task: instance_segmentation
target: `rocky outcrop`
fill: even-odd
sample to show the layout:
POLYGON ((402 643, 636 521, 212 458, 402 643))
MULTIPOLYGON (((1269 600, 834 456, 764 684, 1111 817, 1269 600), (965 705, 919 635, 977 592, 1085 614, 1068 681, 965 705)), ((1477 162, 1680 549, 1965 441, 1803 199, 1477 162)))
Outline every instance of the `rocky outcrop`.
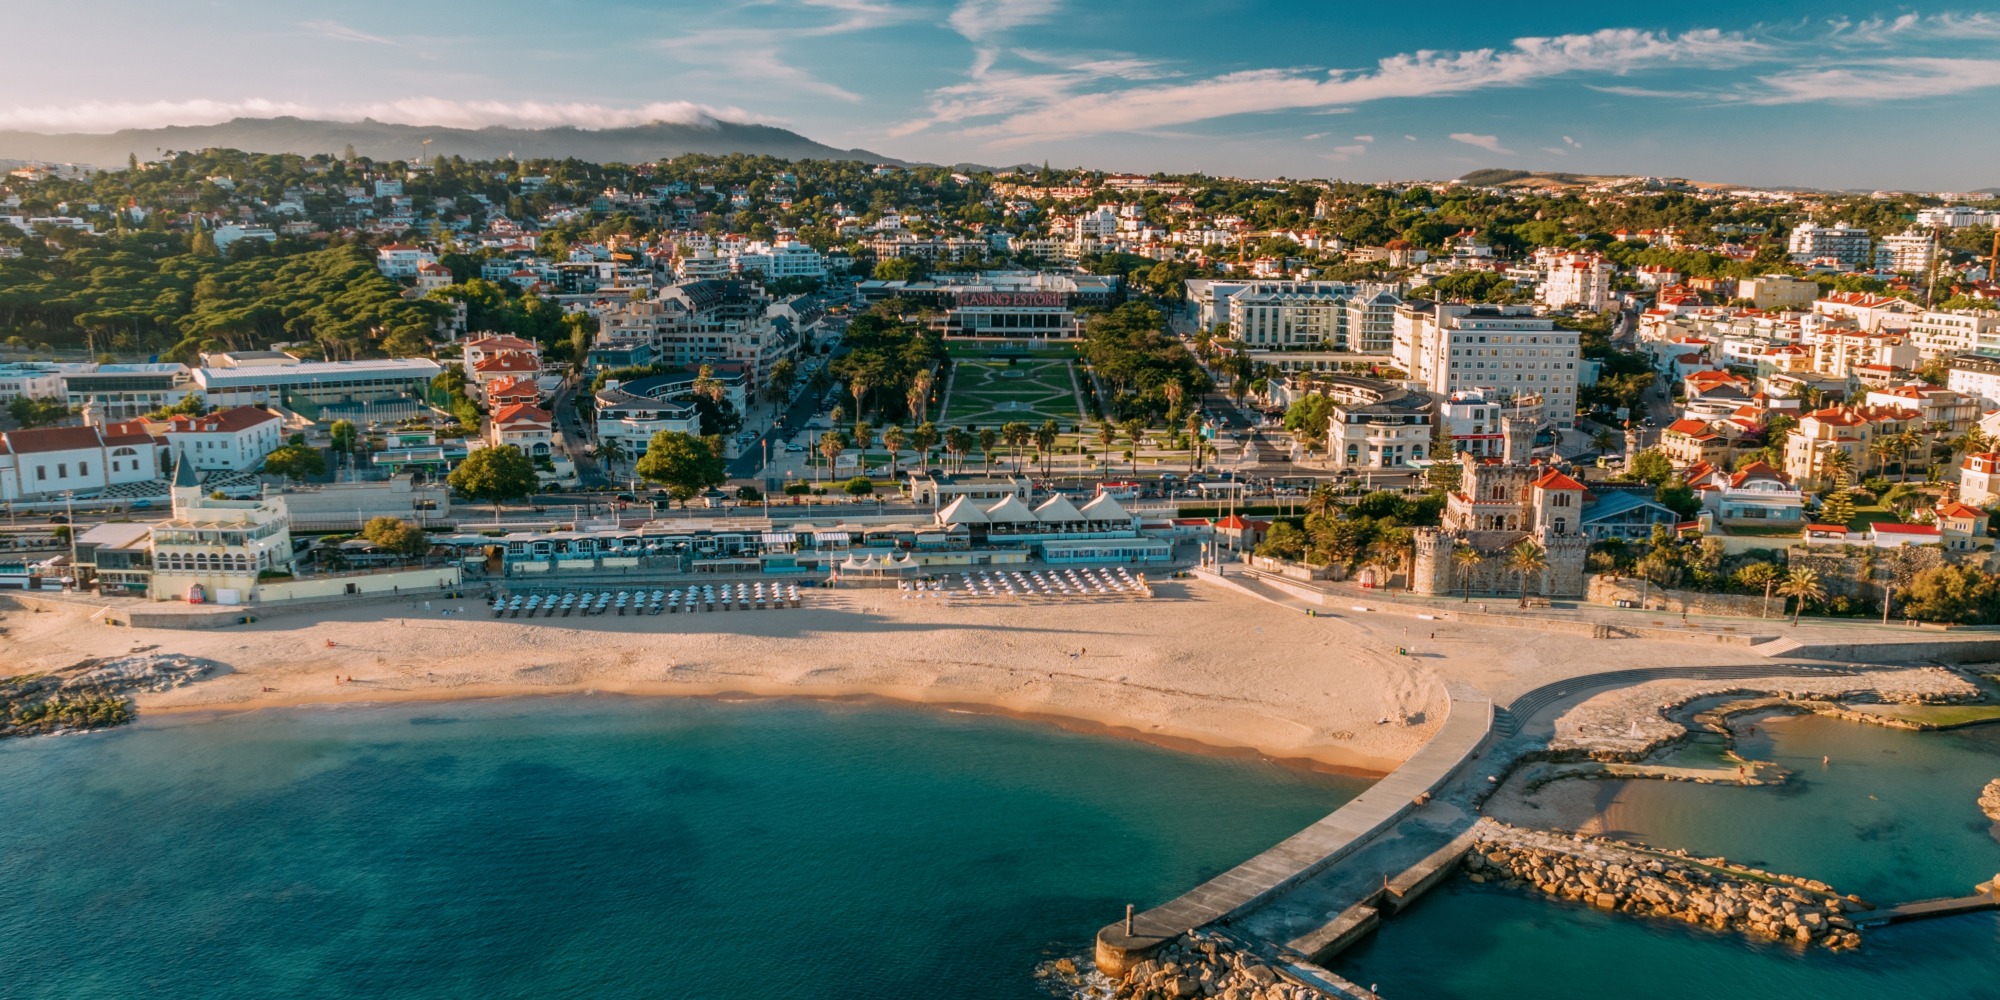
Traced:
POLYGON ((1976 700, 1981 691, 1964 677, 1940 667, 1868 671, 1851 675, 1795 676, 1721 680, 1665 679, 1602 693, 1582 702, 1557 719, 1549 751, 1601 760, 1632 761, 1687 735, 1687 726, 1666 716, 1668 712, 1701 698, 1732 694, 1766 694, 1811 707, 1841 701, 1912 704, 1937 704, 1976 700))
MULTIPOLYGON (((2000 779, 1996 779, 1984 788, 1979 800, 1979 804, 1983 812, 1992 819, 2000 823, 2000 779)), ((1995 880, 2000 883, 2000 878, 1995 880)))
POLYGON ((1195 932, 1131 966, 1123 979, 1113 987, 1113 995, 1121 1000, 1183 1000, 1212 997, 1221 1000, 1339 1000, 1334 995, 1297 983, 1263 960, 1211 935, 1195 932))
POLYGON ((0 738, 100 729, 129 722, 132 717, 131 693, 161 691, 185 685, 222 667, 212 661, 176 654, 140 654, 107 661, 91 659, 53 671, 0 679, 0 738))
POLYGON ((1658 852, 1614 841, 1525 830, 1494 823, 1463 861, 1470 880, 1533 888, 1554 897, 1574 900, 1609 911, 1662 918, 1831 949, 1856 948, 1862 941, 1857 927, 1848 914, 1868 907, 1857 898, 1839 896, 1825 883, 1731 865, 1722 859, 1691 859, 1678 852, 1658 852))

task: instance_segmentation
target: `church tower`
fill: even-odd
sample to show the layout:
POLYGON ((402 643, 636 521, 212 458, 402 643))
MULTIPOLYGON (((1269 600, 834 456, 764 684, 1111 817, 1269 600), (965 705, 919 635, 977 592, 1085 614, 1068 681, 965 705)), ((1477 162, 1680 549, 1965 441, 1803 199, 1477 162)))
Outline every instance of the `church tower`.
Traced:
POLYGON ((173 514, 177 518, 184 517, 189 510, 200 506, 203 496, 196 472, 184 454, 177 457, 175 471, 171 487, 171 501, 173 514))

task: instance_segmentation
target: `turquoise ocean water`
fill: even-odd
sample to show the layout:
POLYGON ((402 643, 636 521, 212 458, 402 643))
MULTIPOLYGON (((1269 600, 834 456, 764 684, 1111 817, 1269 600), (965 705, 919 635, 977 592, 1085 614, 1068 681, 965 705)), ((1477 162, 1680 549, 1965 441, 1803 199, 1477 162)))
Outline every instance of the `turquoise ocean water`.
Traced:
POLYGON ((677 700, 565 699, 267 712, 219 718, 168 718, 113 732, 0 744, 0 995, 9 998, 804 998, 1009 998, 1046 996, 1030 973, 1044 959, 1086 953, 1092 934, 1130 903, 1156 904, 1290 834, 1366 787, 1365 780, 1307 773, 1254 760, 1204 757, 1005 719, 879 707, 677 700))
MULTIPOLYGON (((1989 913, 1869 930, 1861 950, 1835 955, 1659 921, 1638 920, 1514 891, 1454 881, 1335 962, 1335 969, 1364 984, 1379 984, 1386 999, 1679 1000, 1699 996, 1856 1000, 1885 997, 1964 1000, 2000 999, 2000 915, 1989 913)), ((1981 786, 2000 775, 2000 725, 1937 733, 1910 733, 1810 716, 1757 720, 1757 734, 1738 739, 1744 756, 1779 762, 1796 773, 1785 787, 1751 788, 1654 781, 1599 782, 1610 833, 1664 847, 1678 847, 1818 879, 1881 904, 1969 894, 1973 885, 2000 873, 2000 831, 1975 805, 1981 786)))

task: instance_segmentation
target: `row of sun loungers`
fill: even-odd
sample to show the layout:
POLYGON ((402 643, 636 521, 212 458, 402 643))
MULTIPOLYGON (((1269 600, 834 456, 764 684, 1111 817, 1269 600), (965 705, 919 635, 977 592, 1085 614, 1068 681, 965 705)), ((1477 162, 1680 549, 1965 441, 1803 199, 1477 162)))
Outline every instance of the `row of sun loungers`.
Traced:
POLYGON ((696 585, 669 590, 585 591, 541 593, 497 598, 490 607, 494 618, 508 618, 615 614, 626 615, 781 608, 798 608, 802 602, 797 584, 760 582, 712 585, 696 585))
MULTIPOLYGON (((1021 572, 1015 571, 968 573, 960 573, 959 595, 975 598, 1020 597, 1049 597, 1150 596, 1151 592, 1143 577, 1134 577, 1123 566, 1103 570, 1092 568, 1021 572)), ((942 581, 931 585, 917 583, 917 587, 932 586, 941 590, 942 581)))

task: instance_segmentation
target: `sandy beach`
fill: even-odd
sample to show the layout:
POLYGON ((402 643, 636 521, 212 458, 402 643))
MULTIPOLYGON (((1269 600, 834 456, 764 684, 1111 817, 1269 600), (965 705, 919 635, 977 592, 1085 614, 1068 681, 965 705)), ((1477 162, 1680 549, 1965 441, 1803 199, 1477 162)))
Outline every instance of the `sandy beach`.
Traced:
MULTIPOLYGON (((143 713, 592 692, 650 695, 873 697, 918 704, 968 706, 1091 726, 1189 747, 1243 750, 1353 771, 1384 773, 1412 754, 1440 725, 1443 677, 1476 684, 1502 699, 1551 679, 1602 668, 1610 647, 1535 631, 1466 627, 1393 616, 1312 617, 1212 586, 1178 581, 1161 585, 1157 598, 1062 604, 903 600, 895 590, 810 591, 804 608, 648 616, 493 619, 479 601, 371 603, 329 614, 277 614, 253 624, 217 630, 133 629, 103 625, 77 613, 6 610, 8 668, 21 673, 155 649, 211 659, 227 670, 184 688, 139 697, 143 713)), ((1620 643, 1619 664, 1742 661, 1743 651, 1656 643, 1620 643)))

